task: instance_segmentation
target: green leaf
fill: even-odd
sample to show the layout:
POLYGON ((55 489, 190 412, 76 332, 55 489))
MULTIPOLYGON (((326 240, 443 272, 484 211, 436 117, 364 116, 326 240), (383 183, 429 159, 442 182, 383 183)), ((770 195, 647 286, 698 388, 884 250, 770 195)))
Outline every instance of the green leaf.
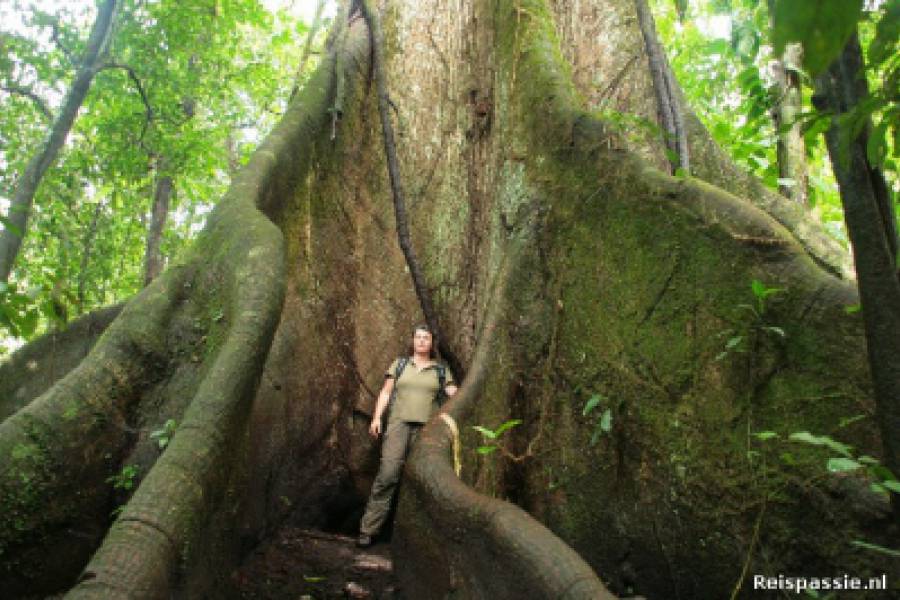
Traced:
POLYGON ((751 289, 755 297, 760 298, 765 297, 765 292, 767 288, 761 281, 754 279, 751 283, 751 289))
POLYGON ((814 445, 827 447, 849 458, 851 457, 851 447, 845 444, 839 442, 827 436, 817 436, 805 431, 792 433, 788 438, 792 441, 796 441, 814 445))
POLYGON ((493 445, 488 446, 481 446, 476 448, 476 452, 483 455, 487 455, 492 453, 498 449, 498 447, 493 445))
POLYGON ((731 338, 726 342, 726 349, 729 350, 733 349, 739 345, 743 340, 743 336, 738 335, 731 338))
POLYGON ((881 484, 876 482, 871 482, 869 488, 871 491, 878 494, 889 495, 889 491, 881 484))
POLYGON ((791 441, 795 441, 802 442, 814 445, 823 445, 823 443, 819 437, 805 431, 797 432, 790 434, 789 438, 791 441))
POLYGON ((800 42, 803 47, 803 64, 807 71, 814 76, 826 69, 842 50, 848 39, 854 31, 862 13, 862 0, 776 0, 772 17, 773 27, 772 37, 775 55, 780 56, 789 42, 800 42))
POLYGON ((506 431, 521 424, 523 420, 517 419, 513 419, 505 422, 499 426, 495 432, 496 436, 500 435, 506 431))
POLYGON ((599 427, 603 432, 608 433, 610 432, 612 423, 612 416, 610 408, 607 408, 603 413, 599 423, 599 427))
POLYGON ((888 548, 874 544, 859 540, 852 540, 851 544, 858 547, 884 554, 895 557, 900 557, 900 551, 888 548))
POLYGON ((838 424, 838 428, 843 428, 862 420, 866 418, 866 414, 858 414, 853 416, 844 418, 841 419, 838 424))
POLYGON ((844 311, 848 314, 854 314, 860 312, 862 308, 860 304, 852 304, 854 305, 849 305, 845 307, 844 311))
POLYGON ((765 331, 776 334, 785 339, 786 334, 782 328, 775 326, 764 326, 761 328, 765 331))
POLYGON ((761 432, 757 432, 753 434, 757 439, 764 441, 774 438, 778 437, 777 433, 773 431, 763 431, 761 432))
POLYGON ((875 477, 881 480, 882 483, 889 481, 896 481, 897 479, 894 475, 888 468, 883 465, 879 464, 873 464, 868 467, 870 473, 875 477))
POLYGON ((604 398, 601 394, 593 394, 585 404, 582 412, 583 416, 586 416, 596 408, 604 398))
POLYGON ((485 427, 478 425, 472 427, 487 438, 492 439, 496 439, 498 434, 494 431, 485 427))
POLYGON ((900 494, 900 482, 893 480, 885 480, 881 482, 884 487, 891 491, 895 493, 900 494))
POLYGON ((855 460, 847 458, 830 458, 827 463, 827 467, 828 471, 833 473, 853 471, 863 467, 864 466, 855 460))
POLYGON ((897 41, 900 37, 900 3, 887 1, 884 5, 886 10, 883 16, 877 23, 875 37, 869 47, 868 57, 871 64, 878 64, 885 61, 897 52, 897 41))
POLYGON ((326 580, 326 577, 320 576, 311 576, 303 575, 303 578, 305 582, 310 583, 317 583, 322 582, 326 580))
POLYGON ((39 313, 34 310, 29 310, 19 322, 19 333, 21 337, 28 338, 32 336, 38 324, 39 313))

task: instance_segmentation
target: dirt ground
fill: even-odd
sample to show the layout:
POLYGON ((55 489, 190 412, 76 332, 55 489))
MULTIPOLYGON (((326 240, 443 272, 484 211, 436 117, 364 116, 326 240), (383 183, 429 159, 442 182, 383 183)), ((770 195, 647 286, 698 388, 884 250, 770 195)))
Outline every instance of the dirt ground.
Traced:
POLYGON ((239 598, 249 600, 309 600, 353 598, 379 600, 403 600, 394 578, 389 544, 381 543, 367 549, 355 548, 355 538, 343 535, 287 527, 280 530, 277 535, 260 546, 249 555, 242 566, 231 575, 239 598))

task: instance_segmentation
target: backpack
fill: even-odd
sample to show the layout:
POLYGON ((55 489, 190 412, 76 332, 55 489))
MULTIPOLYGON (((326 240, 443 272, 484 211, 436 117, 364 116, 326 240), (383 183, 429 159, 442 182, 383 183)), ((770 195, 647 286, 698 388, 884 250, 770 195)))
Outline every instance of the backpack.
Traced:
MULTIPOLYGON (((404 369, 410 361, 408 356, 398 357, 397 365, 394 374, 394 380, 395 384, 390 395, 387 409, 385 410, 383 419, 385 424, 391 411, 395 401, 397 393, 397 383, 404 369)), ((440 408, 446 400, 446 394, 445 390, 446 380, 446 366, 437 361, 436 368, 438 379, 438 390, 436 399, 440 408)))

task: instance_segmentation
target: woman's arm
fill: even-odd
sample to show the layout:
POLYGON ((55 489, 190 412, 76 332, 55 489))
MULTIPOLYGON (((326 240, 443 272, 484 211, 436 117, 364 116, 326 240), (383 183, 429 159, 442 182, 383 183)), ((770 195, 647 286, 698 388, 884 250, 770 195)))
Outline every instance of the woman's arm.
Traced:
POLYGON ((394 377, 387 377, 378 398, 369 428, 369 432, 372 437, 377 439, 382 432, 382 416, 387 407, 394 384, 394 377))

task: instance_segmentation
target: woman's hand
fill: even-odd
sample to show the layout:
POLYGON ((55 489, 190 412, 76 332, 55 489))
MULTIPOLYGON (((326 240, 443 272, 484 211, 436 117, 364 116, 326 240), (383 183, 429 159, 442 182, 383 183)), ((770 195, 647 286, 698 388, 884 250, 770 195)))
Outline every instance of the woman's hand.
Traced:
POLYGON ((376 440, 382 432, 382 417, 388 405, 390 396, 393 389, 394 383, 393 377, 389 375, 386 379, 382 389, 379 395, 369 428, 369 434, 376 440))

